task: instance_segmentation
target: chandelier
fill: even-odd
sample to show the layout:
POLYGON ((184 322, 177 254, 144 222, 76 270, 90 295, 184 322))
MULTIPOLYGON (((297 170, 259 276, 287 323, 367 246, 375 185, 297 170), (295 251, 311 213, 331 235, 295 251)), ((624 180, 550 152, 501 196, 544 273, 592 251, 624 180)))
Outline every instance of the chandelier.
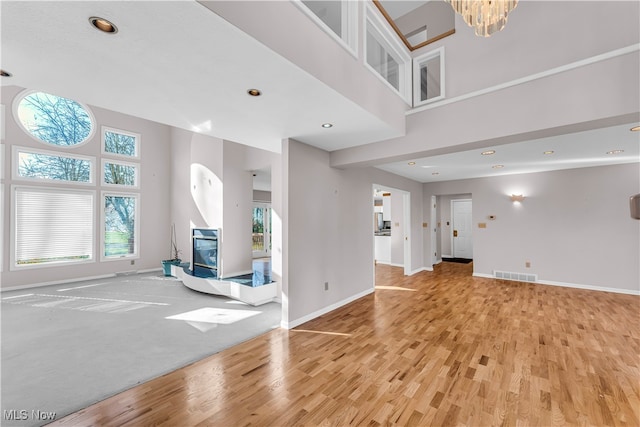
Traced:
POLYGON ((460 14, 466 23, 471 27, 473 27, 477 36, 488 37, 495 32, 502 30, 507 22, 507 15, 517 6, 518 0, 444 0, 450 3, 455 11, 460 14))

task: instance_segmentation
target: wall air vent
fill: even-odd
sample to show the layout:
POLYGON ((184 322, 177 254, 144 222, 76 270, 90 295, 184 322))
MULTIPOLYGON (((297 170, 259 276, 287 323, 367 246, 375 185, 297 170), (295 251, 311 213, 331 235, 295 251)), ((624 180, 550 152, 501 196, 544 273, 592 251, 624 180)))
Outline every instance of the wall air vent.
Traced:
POLYGON ((533 274, 522 273, 501 271, 494 270, 494 277, 498 279, 519 281, 526 282, 537 282, 537 275, 533 274))

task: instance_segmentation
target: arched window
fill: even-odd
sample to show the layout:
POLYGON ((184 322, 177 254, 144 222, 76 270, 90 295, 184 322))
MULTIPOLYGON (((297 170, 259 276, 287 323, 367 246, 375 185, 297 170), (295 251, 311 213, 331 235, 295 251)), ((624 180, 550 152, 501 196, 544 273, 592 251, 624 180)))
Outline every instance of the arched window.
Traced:
POLYGON ((82 144, 90 139, 95 131, 94 120, 88 108, 74 100, 42 92, 29 91, 17 99, 15 111, 17 121, 25 131, 39 141, 60 147, 73 147, 82 144))

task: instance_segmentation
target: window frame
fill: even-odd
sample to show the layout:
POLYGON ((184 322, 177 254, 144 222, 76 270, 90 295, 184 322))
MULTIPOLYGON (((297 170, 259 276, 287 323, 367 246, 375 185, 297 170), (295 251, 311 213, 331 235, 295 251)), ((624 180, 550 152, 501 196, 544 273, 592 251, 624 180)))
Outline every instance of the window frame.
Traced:
POLYGON ((4 104, 0 104, 0 140, 4 141, 5 139, 5 132, 6 127, 5 124, 6 124, 5 119, 5 106, 4 104))
POLYGON ((4 143, 0 143, 0 179, 3 180, 5 179, 5 173, 6 167, 5 158, 6 160, 5 151, 5 145, 4 143))
POLYGON ((39 90, 28 89, 19 93, 14 100, 12 106, 12 111, 14 119, 20 129, 32 139, 50 148, 53 147, 65 150, 75 149, 85 145, 93 139, 97 130, 97 121, 91 109, 86 104, 75 99, 65 97, 39 90), (82 142, 72 145, 59 145, 48 142, 41 139, 32 134, 24 125, 20 119, 18 112, 18 108, 22 99, 34 93, 43 93, 61 98, 65 98, 77 103, 86 111, 91 123, 91 129, 88 135, 82 142))
POLYGON ((0 186, 0 243, 0 259, 0 272, 4 271, 4 241, 5 243, 4 234, 4 197, 5 195, 4 190, 5 186, 3 182, 0 186))
POLYGON ((45 183, 66 184, 88 186, 95 186, 95 176, 96 158, 92 156, 88 156, 63 152, 52 151, 29 147, 19 146, 14 145, 12 148, 12 179, 16 181, 21 181, 37 183, 45 183), (91 169, 89 182, 78 181, 60 180, 45 178, 24 177, 19 175, 19 153, 23 152, 35 154, 49 155, 57 157, 63 157, 72 159, 89 161, 91 169))
POLYGON ((379 10, 371 3, 367 2, 363 19, 363 57, 364 66, 393 91, 403 99, 407 105, 412 106, 412 77, 411 56, 405 45, 399 41, 396 33, 390 29, 388 22, 381 15, 379 10), (367 36, 370 30, 375 39, 398 64, 398 90, 369 64, 367 56, 368 51, 367 42, 367 36))
POLYGON ((140 206, 140 194, 120 191, 110 191, 106 190, 101 192, 100 201, 100 223, 101 227, 100 236, 100 246, 99 250, 100 254, 100 262, 104 262, 140 259, 140 206), (105 201, 106 197, 132 197, 136 200, 134 236, 134 253, 120 256, 105 256, 106 232, 106 224, 105 201))
POLYGON ((446 97, 445 92, 445 47, 441 46, 440 48, 427 52, 413 59, 413 72, 415 77, 413 85, 413 106, 417 107, 442 100, 446 97), (421 90, 421 76, 420 69, 423 64, 436 57, 440 57, 440 95, 423 101, 420 100, 421 90))
POLYGON ((350 0, 340 0, 342 8, 341 30, 343 37, 339 36, 319 17, 300 0, 292 0, 293 4, 297 6, 302 11, 317 25, 326 33, 331 37, 352 56, 357 59, 358 57, 358 16, 359 12, 358 5, 361 2, 350 0))
POLYGON ((37 269, 59 267, 66 267, 84 264, 96 263, 95 245, 96 239, 96 217, 95 213, 96 191, 72 188, 52 187, 47 187, 28 185, 19 185, 11 185, 11 203, 10 252, 10 271, 20 271, 32 269, 37 269), (22 189, 29 191, 41 191, 57 193, 70 193, 90 195, 92 208, 91 219, 91 257, 87 259, 48 262, 35 264, 17 264, 17 254, 18 236, 17 229, 18 225, 17 210, 17 192, 22 189))
POLYGON ((101 185, 105 187, 116 189, 121 189, 138 190, 140 187, 140 163, 128 162, 117 159, 101 158, 101 185), (110 163, 130 167, 134 167, 135 171, 134 185, 130 185, 110 183, 106 183, 105 164, 110 163))
POLYGON ((102 125, 101 128, 101 154, 104 156, 108 156, 117 158, 122 159, 134 159, 139 160, 141 157, 141 134, 129 131, 111 127, 102 125), (106 151, 105 138, 105 133, 107 132, 115 133, 135 138, 135 155, 131 156, 124 154, 110 152, 106 151))

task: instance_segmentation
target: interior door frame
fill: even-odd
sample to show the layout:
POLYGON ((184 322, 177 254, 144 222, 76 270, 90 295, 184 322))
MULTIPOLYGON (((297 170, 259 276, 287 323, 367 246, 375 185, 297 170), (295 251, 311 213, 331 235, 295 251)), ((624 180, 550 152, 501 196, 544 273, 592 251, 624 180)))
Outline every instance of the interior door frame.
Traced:
MULTIPOLYGON (((371 199, 371 206, 373 206, 373 192, 377 189, 389 192, 398 196, 402 196, 402 204, 403 208, 402 225, 400 232, 403 236, 403 266, 404 274, 408 276, 412 274, 411 269, 411 197, 411 193, 407 191, 383 185, 374 184, 372 184, 371 199)), ((375 241, 372 246, 373 274, 375 279, 375 241)))
POLYGON ((271 252, 269 249, 271 238, 272 231, 271 228, 271 203, 265 202, 253 202, 252 209, 252 220, 253 218, 253 210, 257 207, 264 209, 263 221, 264 221, 263 227, 264 241, 264 251, 258 251, 252 250, 252 258, 256 258, 271 257, 271 252))
POLYGON ((437 248, 437 226, 436 222, 437 218, 437 205, 438 203, 437 196, 433 195, 431 196, 430 217, 429 231, 431 242, 431 266, 432 266, 438 263, 438 254, 439 248, 437 248))

